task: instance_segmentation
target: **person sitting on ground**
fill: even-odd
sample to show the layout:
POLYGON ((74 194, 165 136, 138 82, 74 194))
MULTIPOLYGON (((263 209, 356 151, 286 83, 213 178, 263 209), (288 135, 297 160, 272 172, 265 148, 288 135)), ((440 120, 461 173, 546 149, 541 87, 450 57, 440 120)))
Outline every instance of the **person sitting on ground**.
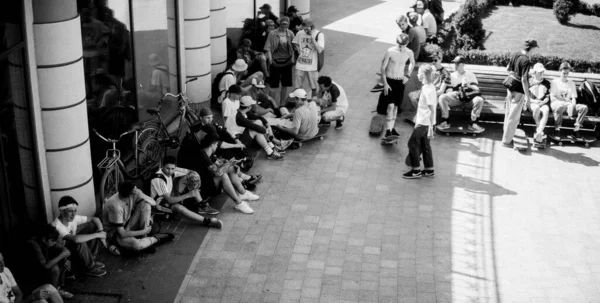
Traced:
POLYGON ((332 81, 331 77, 325 76, 320 76, 318 79, 319 89, 318 98, 319 102, 323 108, 321 109, 322 115, 321 124, 329 124, 333 121, 336 121, 335 129, 341 129, 345 120, 345 115, 348 109, 349 103, 344 89, 338 84, 332 81))
POLYGON ((387 104, 387 113, 386 117, 387 129, 385 135, 386 138, 400 137, 394 127, 398 112, 403 100, 405 85, 409 80, 415 65, 415 61, 413 51, 407 48, 409 38, 407 34, 402 33, 396 38, 397 46, 389 48, 386 52, 381 67, 381 78, 384 85, 383 95, 387 104), (407 74, 405 70, 406 62, 409 62, 407 74))
POLYGON ((106 232, 103 231, 103 225, 99 218, 95 217, 90 217, 77 215, 78 203, 72 196, 64 196, 58 201, 59 216, 51 223, 59 233, 59 240, 66 240, 66 246, 69 250, 72 256, 74 268, 84 270, 86 275, 98 277, 106 275, 105 265, 103 263, 96 261, 99 248, 102 244, 106 248, 106 232))
POLYGON ((9 268, 5 267, 4 256, 0 252, 0 302, 5 303, 22 303, 26 302, 31 303, 62 303, 63 301, 56 288, 48 283, 34 289, 29 296, 24 298, 24 295, 17 283, 12 273, 9 268))
MULTIPOLYGON (((442 64, 443 54, 440 50, 439 52, 434 53, 430 56, 432 63, 435 68, 435 73, 433 83, 436 89, 437 97, 441 96, 446 90, 449 85, 451 85, 451 80, 450 73, 442 64)), ((416 113, 419 97, 420 99, 421 90, 417 90, 409 93, 408 96, 412 106, 412 108, 416 113)))
POLYGON ((427 42, 431 42, 436 40, 437 30, 437 24, 436 19, 431 12, 425 0, 417 0, 415 9, 417 13, 422 16, 422 25, 426 32, 427 38, 427 42))
POLYGON ((222 102, 221 106, 223 121, 226 121, 230 117, 235 117, 236 114, 239 107, 239 101, 242 95, 242 91, 240 87, 236 84, 230 86, 225 98, 222 102))
POLYGON ((283 125, 279 126, 280 130, 293 136, 295 139, 302 140, 310 139, 316 136, 319 130, 318 125, 317 116, 311 111, 309 103, 307 100, 306 92, 302 89, 298 89, 290 95, 290 97, 294 96, 294 102, 296 103, 296 107, 294 111, 291 128, 283 125))
POLYGON ((253 107, 252 111, 261 116, 268 118, 273 118, 277 116, 278 109, 274 99, 263 92, 265 87, 264 82, 253 79, 252 82, 252 87, 246 92, 243 94, 250 96, 258 103, 253 107))
POLYGON ((242 59, 246 62, 248 66, 248 70, 247 72, 251 74, 255 72, 259 71, 263 72, 266 77, 269 78, 269 70, 267 66, 267 62, 265 54, 261 52, 256 51, 252 49, 252 43, 250 39, 243 39, 237 51, 237 58, 242 59))
POLYGON ((156 252, 156 246, 163 244, 174 239, 174 235, 169 233, 156 234, 152 236, 148 236, 152 229, 151 222, 151 207, 156 206, 156 202, 137 188, 133 182, 129 181, 125 181, 120 184, 116 193, 107 200, 103 207, 102 214, 104 227, 107 233, 107 238, 117 243, 119 247, 128 251, 135 251, 149 253, 151 254, 156 252), (141 202, 135 203, 141 199, 141 202))
POLYGON ((292 144, 294 140, 279 140, 274 137, 271 129, 266 119, 262 118, 251 120, 251 117, 249 113, 252 105, 257 103, 249 96, 243 96, 240 101, 240 107, 235 119, 228 119, 225 126, 232 136, 237 138, 248 148, 253 142, 257 142, 259 146, 265 150, 267 159, 276 160, 283 160, 283 157, 279 154, 292 144))
POLYGON ((28 242, 33 263, 33 269, 30 275, 35 278, 39 278, 46 283, 49 281, 52 286, 56 288, 59 295, 64 299, 71 299, 73 294, 63 289, 65 281, 65 273, 67 269, 71 269, 71 264, 68 259, 71 255, 70 251, 63 244, 61 240, 59 243, 59 234, 54 226, 47 224, 40 229, 35 237, 29 240, 28 242))
POLYGON ((288 7, 286 15, 290 20, 290 25, 289 27, 291 31, 295 34, 296 34, 302 29, 301 26, 303 21, 302 17, 298 14, 298 9, 293 5, 292 5, 288 7))
POLYGON ((554 114, 555 124, 554 137, 559 141, 561 137, 560 132, 565 111, 569 117, 573 117, 575 111, 577 114, 574 125, 573 133, 568 136, 571 139, 583 139, 580 130, 588 111, 587 104, 576 104, 577 94, 576 87, 573 81, 568 78, 571 68, 570 64, 567 62, 562 62, 559 68, 561 75, 559 78, 552 80, 550 93, 551 97, 551 108, 554 114))
POLYGON ((419 34, 419 30, 410 25, 408 18, 404 15, 400 15, 396 20, 397 24, 403 33, 407 35, 407 39, 406 46, 412 51, 415 62, 417 60, 421 50, 421 46, 425 44, 425 41, 422 41, 419 34))
POLYGON ((246 214, 250 214, 255 213, 246 201, 250 201, 259 200, 258 196, 247 190, 243 186, 235 168, 232 162, 224 160, 217 160, 213 161, 211 158, 217 150, 220 143, 216 130, 212 124, 202 125, 201 130, 194 134, 201 139, 195 142, 195 144, 186 146, 189 154, 194 153, 195 157, 187 157, 181 166, 197 172, 200 176, 202 185, 200 190, 203 197, 212 197, 221 193, 221 188, 235 204, 234 208, 239 211, 246 214))
POLYGON ((247 90, 251 84, 252 79, 264 80, 264 76, 262 72, 256 72, 248 77, 246 79, 248 64, 242 59, 237 59, 233 65, 228 69, 227 69, 222 77, 219 82, 218 86, 220 95, 219 94, 218 102, 220 105, 225 98, 227 93, 232 85, 239 85, 242 90, 246 89, 247 90))
POLYGON ((533 68, 533 74, 529 82, 529 89, 531 98, 527 108, 532 114, 536 124, 536 131, 533 137, 535 143, 542 143, 545 136, 544 131, 549 115, 550 110, 549 106, 551 85, 549 81, 544 78, 545 66, 541 63, 536 63, 533 68))
POLYGON ((465 60, 462 56, 458 56, 451 62, 455 63, 456 70, 450 76, 450 90, 443 94, 439 98, 439 104, 442 112, 441 123, 436 127, 439 129, 447 129, 451 127, 448 121, 451 107, 460 106, 467 108, 472 108, 468 129, 472 131, 480 132, 484 130, 477 122, 484 104, 484 99, 480 96, 476 96, 470 100, 466 100, 461 97, 460 89, 462 88, 475 87, 479 85, 476 76, 472 73, 465 70, 465 60))
POLYGON ((209 206, 207 201, 203 201, 200 191, 201 180, 199 176, 196 172, 176 167, 176 158, 168 155, 163 161, 161 169, 155 174, 151 180, 151 197, 156 200, 157 206, 180 214, 184 217, 195 222, 209 227, 222 228, 222 222, 215 218, 204 217, 201 215, 217 215, 219 211, 209 206), (186 177, 189 190, 182 194, 176 196, 173 190, 173 179, 182 177, 186 177))

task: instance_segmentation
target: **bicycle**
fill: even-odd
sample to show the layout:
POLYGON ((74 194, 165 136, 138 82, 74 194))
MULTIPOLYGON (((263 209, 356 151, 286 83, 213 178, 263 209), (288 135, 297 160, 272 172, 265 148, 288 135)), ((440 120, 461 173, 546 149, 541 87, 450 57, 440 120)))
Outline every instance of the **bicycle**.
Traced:
POLYGON ((134 124, 131 129, 119 135, 118 139, 110 139, 103 136, 94 129, 91 130, 101 139, 106 142, 112 144, 112 148, 108 149, 103 160, 96 166, 103 172, 100 184, 100 193, 102 204, 114 194, 118 191, 118 187, 121 182, 125 180, 124 176, 130 179, 137 179, 141 178, 145 180, 144 177, 154 173, 162 156, 160 144, 155 138, 150 138, 142 145, 143 149, 134 149, 135 166, 130 172, 121 160, 121 151, 117 149, 117 145, 123 137, 136 132, 135 138, 138 138, 138 132, 143 129, 144 125, 140 124, 134 124), (138 154, 142 151, 142 157, 138 154))
POLYGON ((161 152, 158 162, 162 157, 167 147, 174 149, 178 148, 180 144, 181 133, 184 120, 188 127, 198 120, 196 116, 189 107, 189 99, 186 94, 187 87, 187 83, 197 80, 197 78, 191 78, 185 82, 184 89, 181 93, 177 94, 166 93, 160 100, 157 108, 151 108, 146 110, 147 113, 157 117, 154 119, 150 120, 145 123, 146 127, 138 133, 135 139, 134 146, 144 151, 144 146, 150 146, 147 142, 149 140, 154 139, 158 141, 161 147, 161 152), (177 130, 174 134, 170 134, 160 114, 162 104, 168 96, 176 98, 178 102, 179 120, 179 124, 177 130))

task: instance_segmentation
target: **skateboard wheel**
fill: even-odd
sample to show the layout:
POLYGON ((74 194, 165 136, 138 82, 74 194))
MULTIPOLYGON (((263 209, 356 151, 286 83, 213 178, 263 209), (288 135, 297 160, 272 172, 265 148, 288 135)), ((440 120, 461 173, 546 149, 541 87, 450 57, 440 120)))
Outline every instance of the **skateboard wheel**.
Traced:
POLYGON ((325 138, 323 137, 319 137, 319 141, 320 139, 321 141, 325 138))
POLYGON ((586 142, 585 147, 589 147, 589 143, 587 143, 586 142))
POLYGON ((298 143, 298 145, 300 148, 303 144, 302 143, 298 143))
POLYGON ((564 144, 561 142, 559 142, 559 146, 562 146, 564 144))
POLYGON ((475 132, 474 134, 472 134, 473 137, 477 137, 476 136, 475 132))
POLYGON ((446 133, 446 136, 449 136, 449 133, 446 133))

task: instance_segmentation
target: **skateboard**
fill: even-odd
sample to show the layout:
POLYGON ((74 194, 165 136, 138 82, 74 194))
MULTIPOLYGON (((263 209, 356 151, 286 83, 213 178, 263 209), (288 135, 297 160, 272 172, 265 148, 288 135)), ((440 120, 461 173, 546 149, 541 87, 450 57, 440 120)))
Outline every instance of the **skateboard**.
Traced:
POLYGON ((520 151, 522 151, 527 150, 528 146, 528 139, 525 134, 525 132, 521 129, 517 128, 514 135, 513 140, 513 149, 520 151))
POLYGON ((539 141, 539 143, 532 139, 533 145, 536 148, 541 149, 545 149, 547 146, 547 138, 545 135, 540 143, 539 141))
POLYGON ((562 146, 564 142, 569 142, 574 144, 577 143, 582 144, 582 143, 586 146, 584 147, 589 147, 589 144, 594 142, 598 139, 597 138, 590 136, 585 136, 581 139, 577 139, 571 138, 568 136, 561 135, 561 137, 559 138, 552 136, 549 137, 554 143, 560 145, 558 146, 562 146))
POLYGON ((476 137, 476 135, 481 133, 485 131, 485 129, 484 129, 480 131, 473 131, 468 129, 468 126, 464 125, 465 126, 452 126, 451 124, 451 127, 447 129, 440 129, 436 127, 437 130, 442 133, 447 134, 445 135, 449 137, 450 133, 461 133, 465 135, 468 134, 472 134, 473 137, 476 137))
POLYGON ((329 127, 327 126, 325 127, 319 127, 318 133, 313 137, 308 139, 301 140, 295 139, 294 140, 293 144, 297 145, 298 147, 302 146, 304 142, 310 141, 316 139, 320 140, 320 141, 324 140, 324 136, 328 133, 329 129, 329 127))
POLYGON ((372 118, 369 130, 369 134, 373 136, 377 136, 381 134, 383 130, 383 127, 386 121, 385 117, 381 116, 382 115, 377 115, 372 118))
POLYGON ((408 111, 410 112, 402 112, 401 115, 404 120, 408 123, 415 124, 416 112, 412 111, 408 111))
POLYGON ((397 144, 398 142, 399 136, 392 136, 388 137, 385 137, 381 138, 381 145, 390 145, 397 144))

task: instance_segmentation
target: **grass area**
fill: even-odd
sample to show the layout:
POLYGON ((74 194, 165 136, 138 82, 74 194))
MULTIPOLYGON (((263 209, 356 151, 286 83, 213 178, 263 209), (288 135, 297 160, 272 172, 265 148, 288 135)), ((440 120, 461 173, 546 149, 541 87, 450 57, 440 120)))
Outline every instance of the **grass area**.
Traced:
POLYGON ((525 39, 529 37, 536 39, 540 46, 539 53, 546 55, 553 55, 571 59, 582 59, 600 61, 600 21, 600 17, 592 16, 576 15, 572 17, 569 25, 562 25, 558 23, 551 9, 527 6, 514 7, 508 6, 498 6, 491 10, 482 22, 488 38, 484 43, 486 50, 494 52, 501 51, 516 51, 520 49, 525 39))

